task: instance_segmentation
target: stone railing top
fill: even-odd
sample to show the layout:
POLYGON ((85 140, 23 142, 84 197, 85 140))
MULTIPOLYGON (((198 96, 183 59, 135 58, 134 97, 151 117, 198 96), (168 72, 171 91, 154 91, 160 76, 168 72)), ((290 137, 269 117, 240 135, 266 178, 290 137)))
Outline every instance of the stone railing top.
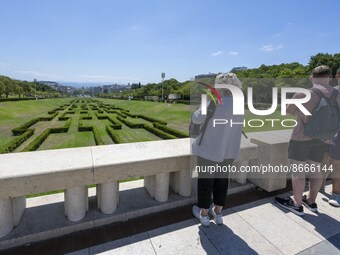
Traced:
MULTIPOLYGON (((140 176, 145 176, 165 172, 179 171, 189 166, 189 159, 191 152, 191 138, 184 139, 164 140, 158 141, 135 143, 110 145, 65 149, 19 153, 0 154, 0 197, 18 196, 61 189, 65 189, 82 185, 94 184, 112 180, 119 180, 125 178, 140 176)), ((241 147, 241 160, 257 157, 257 145, 253 143, 252 139, 265 142, 265 143, 288 142, 291 130, 284 131, 275 131, 251 133, 247 134, 249 139, 242 138, 241 147)))
POLYGON ((263 143, 271 145, 276 144, 284 143, 288 142, 291 136, 292 130, 290 129, 286 129, 288 130, 267 131, 263 132, 259 132, 249 133, 249 135, 248 136, 251 142, 256 144, 263 143))

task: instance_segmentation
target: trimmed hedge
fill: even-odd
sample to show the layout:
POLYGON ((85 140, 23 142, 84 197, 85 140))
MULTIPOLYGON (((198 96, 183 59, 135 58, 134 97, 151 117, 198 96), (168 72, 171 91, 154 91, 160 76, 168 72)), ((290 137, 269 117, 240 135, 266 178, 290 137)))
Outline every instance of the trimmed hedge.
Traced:
POLYGON ((25 123, 13 129, 12 130, 13 135, 16 136, 23 134, 23 133, 27 131, 26 130, 38 122, 39 122, 39 118, 36 118, 32 119, 25 123))
POLYGON ((39 117, 39 121, 50 121, 54 119, 58 114, 58 112, 56 112, 52 115, 47 117, 39 117))
POLYGON ((127 118, 127 116, 121 112, 117 111, 113 110, 115 111, 111 111, 111 113, 114 113, 118 115, 123 118, 127 118))
POLYGON ((51 129, 49 128, 48 128, 41 134, 37 137, 27 146, 21 151, 23 152, 34 151, 38 149, 40 146, 47 138, 51 133, 51 129))
POLYGON ((48 111, 48 114, 53 114, 59 109, 57 108, 54 109, 50 111, 48 111))
POLYGON ((0 98, 0 102, 13 101, 17 101, 32 100, 36 100, 35 96, 34 98, 0 98))
POLYGON ((144 123, 134 123, 127 120, 119 116, 117 116, 117 119, 127 126, 134 129, 137 128, 144 128, 144 123))
POLYGON ((67 112, 65 112, 59 116, 58 119, 60 121, 64 121, 69 119, 71 117, 66 117, 67 112))
MULTIPOLYGON (((27 146, 21 151, 25 152, 30 151, 34 151, 38 149, 41 145, 48 137, 50 134, 63 133, 67 133, 69 129, 72 119, 70 119, 72 118, 68 119, 63 127, 57 128, 49 128, 45 130, 42 134, 37 137, 27 146)), ((31 130, 30 128, 29 130, 31 130)))
POLYGON ((130 113, 124 110, 124 111, 121 112, 128 116, 132 118, 138 118, 139 116, 140 115, 132 114, 130 113))
POLYGON ((100 136, 98 128, 95 126, 92 127, 92 128, 94 136, 94 138, 97 146, 98 145, 104 145, 104 143, 101 137, 100 136))
POLYGON ((78 131, 81 132, 92 131, 93 133, 96 145, 104 145, 104 143, 100 136, 98 128, 95 126, 84 126, 80 118, 79 120, 78 127, 78 131))
POLYGON ((124 143, 124 142, 119 135, 116 134, 114 128, 111 126, 107 125, 106 128, 106 130, 109 136, 110 136, 112 140, 115 144, 124 143))
POLYGON ((153 123, 153 125, 154 127, 159 129, 165 132, 175 136, 179 138, 185 138, 189 137, 186 133, 169 127, 156 123, 153 123))
POLYGON ((27 129, 25 132, 18 137, 1 148, 0 149, 0 154, 13 152, 16 148, 17 148, 23 143, 30 137, 34 134, 34 129, 27 129))
POLYGON ((167 125, 167 122, 153 118, 148 116, 142 115, 138 115, 138 117, 151 122, 155 123, 155 122, 163 125, 167 125))
POLYGON ((144 124, 144 129, 163 139, 167 140, 168 139, 175 139, 178 138, 174 136, 163 131, 156 128, 155 127, 144 124))

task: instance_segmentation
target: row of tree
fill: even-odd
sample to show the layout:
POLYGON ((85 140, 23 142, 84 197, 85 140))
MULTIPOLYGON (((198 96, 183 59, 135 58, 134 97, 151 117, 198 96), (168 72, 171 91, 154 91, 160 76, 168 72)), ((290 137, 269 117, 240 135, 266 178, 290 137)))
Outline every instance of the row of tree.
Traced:
MULTIPOLYGON (((278 65, 261 65, 261 67, 244 70, 236 71, 237 76, 243 81, 243 89, 246 94, 248 85, 254 88, 254 102, 270 103, 272 96, 272 87, 303 87, 307 88, 311 86, 309 78, 313 68, 320 65, 327 65, 331 67, 335 76, 337 69, 340 68, 340 54, 330 54, 318 53, 310 58, 308 66, 296 62, 287 64, 283 63, 278 65)), ((151 83, 143 86, 137 85, 130 90, 109 94, 101 94, 100 96, 112 97, 111 96, 127 98, 128 96, 132 96, 135 98, 144 98, 144 96, 157 96, 161 97, 162 93, 162 83, 151 83)), ((184 100, 190 100, 190 93, 192 96, 194 82, 189 81, 179 82, 175 79, 171 79, 163 81, 164 95, 172 94, 180 94, 184 100)), ((212 79, 202 79, 203 81, 211 83, 215 82, 213 77, 212 79)))
POLYGON ((9 77, 0 75, 0 98, 3 97, 20 97, 18 98, 25 97, 56 97, 60 96, 60 92, 53 90, 50 86, 43 84, 42 84, 35 82, 21 81, 12 79, 9 77))

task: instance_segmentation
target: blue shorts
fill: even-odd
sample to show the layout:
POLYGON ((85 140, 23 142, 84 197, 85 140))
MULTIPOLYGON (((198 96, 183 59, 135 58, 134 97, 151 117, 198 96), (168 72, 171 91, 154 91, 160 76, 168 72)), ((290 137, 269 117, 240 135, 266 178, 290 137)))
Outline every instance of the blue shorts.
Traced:
POLYGON ((334 159, 335 160, 340 160, 340 131, 339 134, 333 139, 333 143, 330 145, 329 154, 330 158, 334 159))

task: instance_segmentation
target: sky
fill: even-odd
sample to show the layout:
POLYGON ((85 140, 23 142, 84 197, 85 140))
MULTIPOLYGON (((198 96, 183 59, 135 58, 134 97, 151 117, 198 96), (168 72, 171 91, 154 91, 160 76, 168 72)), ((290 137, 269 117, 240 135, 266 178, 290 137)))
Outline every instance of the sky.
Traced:
POLYGON ((227 0, 134 0, 71 0, 48 1, 44 0, 1 0, 0 9, 0 74, 23 80, 44 80, 77 82, 144 83, 161 81, 161 73, 165 71, 166 79, 174 78, 180 81, 188 80, 196 75, 211 72, 226 72, 237 66, 258 67, 262 64, 268 65, 295 62, 307 64, 311 56, 319 52, 335 54, 340 52, 340 32, 338 28, 340 17, 340 3, 336 0, 313 1, 301 0, 239 0, 235 1, 227 0))

